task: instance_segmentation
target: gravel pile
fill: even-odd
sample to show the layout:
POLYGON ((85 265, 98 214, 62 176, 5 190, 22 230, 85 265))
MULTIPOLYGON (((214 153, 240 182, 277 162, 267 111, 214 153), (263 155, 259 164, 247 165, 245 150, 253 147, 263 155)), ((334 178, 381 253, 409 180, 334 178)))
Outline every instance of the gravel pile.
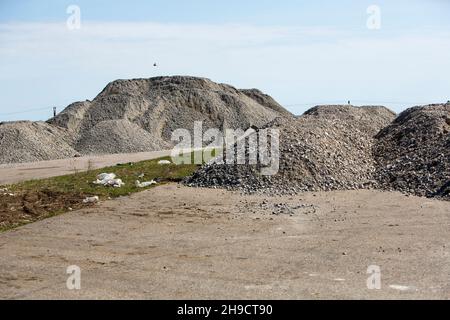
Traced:
POLYGON ((79 153, 71 147, 71 137, 67 134, 65 130, 52 126, 44 122, 18 121, 20 122, 12 122, 0 123, 0 163, 11 163, 28 162, 73 157, 79 153))
POLYGON ((450 199, 450 104, 436 104, 411 108, 405 111, 390 125, 384 129, 376 136, 377 142, 374 148, 374 153, 377 164, 376 178, 382 188, 390 190, 397 190, 409 194, 431 197, 441 197, 450 199))
POLYGON ((375 162, 372 155, 372 149, 375 135, 395 118, 395 114, 384 107, 373 106, 365 107, 341 106, 320 106, 309 110, 302 116, 296 119, 279 119, 267 125, 280 128, 280 165, 279 172, 273 176, 262 176, 259 172, 259 168, 251 165, 225 165, 213 164, 205 165, 192 176, 185 180, 185 185, 201 187, 224 187, 228 189, 235 189, 250 193, 259 192, 271 194, 293 194, 303 191, 312 191, 346 189, 355 189, 376 187, 376 182, 372 179, 375 171, 375 162))
POLYGON ((71 157, 78 152, 82 155, 95 154, 126 153, 167 149, 172 147, 171 134, 175 129, 184 128, 192 131, 195 121, 203 121, 203 131, 212 128, 240 128, 244 130, 251 126, 261 126, 279 116, 293 116, 270 97, 255 89, 247 90, 240 90, 228 85, 215 83, 208 79, 192 77, 175 76, 145 79, 119 80, 112 82, 92 101, 77 102, 72 104, 55 117, 45 123, 37 122, 11 122, 1 128, 0 133, 2 137, 0 163, 7 163, 44 160, 71 157))
POLYGON ((285 109, 280 105, 270 96, 264 93, 257 89, 241 89, 240 92, 243 93, 247 96, 256 101, 261 105, 273 110, 283 115, 289 116, 293 115, 285 109))
POLYGON ((76 149, 83 154, 106 154, 111 153, 111 149, 116 153, 127 153, 132 146, 134 152, 144 152, 150 150, 159 150, 169 148, 169 144, 163 141, 156 139, 147 131, 135 124, 127 120, 121 119, 123 120, 108 120, 100 122, 80 137, 75 146, 76 149))
POLYGON ((212 128, 240 128, 244 130, 253 125, 260 126, 281 115, 293 116, 271 98, 255 89, 242 91, 228 85, 215 83, 208 79, 192 77, 176 76, 172 77, 159 77, 147 79, 119 80, 112 82, 92 101, 77 102, 47 122, 66 129, 76 140, 75 147, 81 154, 133 152, 159 150, 171 147, 171 135, 174 130, 183 128, 193 131, 194 121, 203 121, 203 131, 212 128), (118 121, 116 126, 110 121, 118 121))

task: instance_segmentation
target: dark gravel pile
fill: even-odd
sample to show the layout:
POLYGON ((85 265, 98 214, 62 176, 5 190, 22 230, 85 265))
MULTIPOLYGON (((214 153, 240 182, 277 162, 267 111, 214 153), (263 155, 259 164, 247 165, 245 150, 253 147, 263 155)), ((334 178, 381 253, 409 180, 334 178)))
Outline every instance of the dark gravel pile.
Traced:
POLYGON ((372 179, 375 171, 375 162, 372 155, 374 136, 394 119, 395 114, 383 107, 320 106, 312 109, 299 118, 290 120, 284 119, 272 122, 268 127, 277 127, 280 131, 280 165, 279 172, 272 176, 265 176, 261 175, 258 167, 249 165, 221 165, 215 164, 205 165, 192 176, 185 180, 185 185, 201 187, 219 187, 240 190, 247 193, 260 192, 271 194, 293 194, 303 191, 312 191, 346 189, 355 189, 376 187, 376 182, 372 179))
POLYGON ((411 108, 405 111, 390 125, 384 129, 376 136, 377 142, 374 148, 374 155, 377 162, 377 168, 375 176, 380 186, 385 189, 396 190, 409 194, 431 197, 441 197, 450 199, 450 104, 437 104, 411 108))

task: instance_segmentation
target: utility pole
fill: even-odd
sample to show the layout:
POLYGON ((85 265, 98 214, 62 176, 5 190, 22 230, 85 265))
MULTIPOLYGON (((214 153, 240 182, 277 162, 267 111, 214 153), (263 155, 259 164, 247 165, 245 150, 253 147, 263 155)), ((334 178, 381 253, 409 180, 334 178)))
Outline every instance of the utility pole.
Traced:
POLYGON ((56 107, 53 107, 53 117, 56 117, 56 107))

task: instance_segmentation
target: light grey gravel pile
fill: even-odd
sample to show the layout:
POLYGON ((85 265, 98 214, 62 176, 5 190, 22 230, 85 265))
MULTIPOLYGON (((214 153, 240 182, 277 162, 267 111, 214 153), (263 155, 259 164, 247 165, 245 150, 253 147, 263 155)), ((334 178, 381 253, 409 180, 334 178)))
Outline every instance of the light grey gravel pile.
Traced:
POLYGON ((26 162, 73 157, 79 153, 71 147, 71 139, 65 130, 52 126, 44 122, 18 121, 20 122, 12 122, 0 123, 0 163, 26 162))
POLYGON ((342 106, 319 106, 308 111, 302 116, 293 120, 284 119, 268 124, 280 128, 280 170, 275 176, 262 176, 256 166, 246 165, 212 164, 206 165, 185 181, 186 185, 201 187, 222 187, 239 190, 250 193, 259 192, 270 194, 292 194, 302 191, 311 191, 345 189, 355 189, 375 187, 377 183, 372 179, 375 171, 375 162, 372 155, 372 149, 375 135, 395 118, 395 114, 384 107, 372 106, 364 107, 342 106))
POLYGON ((157 141, 150 133, 132 122, 123 119, 121 120, 108 120, 100 122, 90 129, 79 138, 74 147, 78 150, 82 150, 83 154, 107 154, 112 152, 117 153, 128 153, 132 147, 133 152, 144 152, 150 150, 159 150, 169 148, 170 144, 160 140, 157 141))
POLYGON ((376 178, 382 188, 390 190, 397 190, 402 192, 421 196, 450 198, 450 104, 436 104, 411 108, 405 111, 390 125, 384 129, 376 136, 377 142, 374 148, 374 153, 377 164, 376 178))
POLYGON ((229 85, 215 83, 208 79, 192 77, 175 76, 145 79, 119 80, 112 82, 92 101, 81 102, 73 104, 48 122, 52 124, 67 129, 76 139, 75 147, 81 154, 102 153, 133 152, 157 150, 171 147, 170 139, 173 131, 180 128, 192 130, 195 121, 203 121, 204 131, 210 128, 240 128, 245 130, 252 125, 260 126, 283 114, 289 116, 293 116, 268 96, 256 90, 241 91, 229 85), (118 121, 116 130, 111 121, 118 121))
POLYGON ((279 116, 293 116, 270 97, 255 89, 247 90, 240 90, 228 85, 215 83, 208 79, 192 77, 175 76, 145 79, 119 80, 112 82, 92 101, 77 102, 72 104, 55 117, 45 123, 13 122, 0 126, 0 136, 4 137, 0 143, 0 163, 8 163, 34 161, 71 157, 78 153, 82 155, 94 154, 125 153, 159 150, 171 148, 173 144, 170 140, 172 132, 176 129, 181 128, 192 130, 195 121, 203 121, 203 131, 212 128, 237 128, 246 129, 251 126, 261 126, 279 116))

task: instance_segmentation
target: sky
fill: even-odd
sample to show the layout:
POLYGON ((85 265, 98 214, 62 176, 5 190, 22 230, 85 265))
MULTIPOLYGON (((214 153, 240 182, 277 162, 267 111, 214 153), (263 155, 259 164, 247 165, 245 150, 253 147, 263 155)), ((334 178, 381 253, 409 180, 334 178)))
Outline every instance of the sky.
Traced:
POLYGON ((23 120, 45 120, 51 117, 53 107, 60 111, 72 102, 91 100, 110 82, 116 79, 145 78, 163 75, 188 75, 204 77, 240 88, 257 88, 272 96, 290 111, 298 115, 317 104, 343 104, 350 100, 354 105, 385 105, 398 112, 415 105, 450 101, 450 0, 400 0, 286 1, 250 0, 243 1, 185 0, 112 1, 98 0, 67 1, 47 0, 0 0, 0 121, 23 120))

